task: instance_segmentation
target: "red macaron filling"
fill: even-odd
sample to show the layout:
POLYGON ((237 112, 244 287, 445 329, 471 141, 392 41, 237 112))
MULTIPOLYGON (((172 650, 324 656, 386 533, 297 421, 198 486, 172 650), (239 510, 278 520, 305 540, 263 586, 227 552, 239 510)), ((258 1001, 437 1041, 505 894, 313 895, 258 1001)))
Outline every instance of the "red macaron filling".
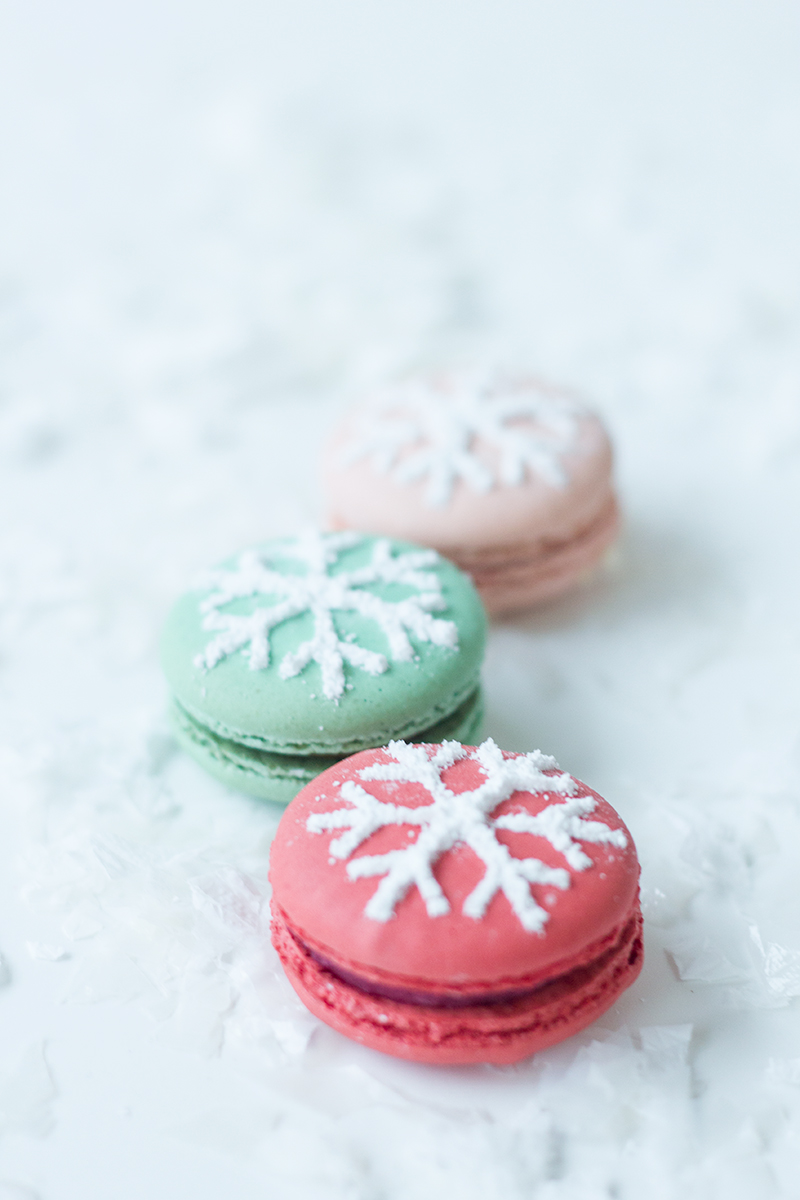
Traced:
POLYGON ((368 980, 369 991, 360 988, 318 962, 290 932, 274 908, 272 938, 290 982, 308 1008, 326 1024, 364 1045, 402 1058, 438 1064, 511 1063, 556 1043, 586 1027, 610 1007, 635 980, 643 963, 641 911, 638 902, 619 935, 600 958, 556 977, 510 1000, 498 993, 469 998, 473 1002, 447 1006, 418 1001, 428 993, 403 988, 413 999, 403 1001, 376 994, 368 980))
POLYGON ((272 933, 280 950, 280 929, 284 930, 301 951, 320 968, 343 983, 366 995, 390 1000, 397 1003, 427 1008, 453 1009, 510 1003, 532 997, 546 989, 552 993, 567 994, 586 987, 593 978, 603 973, 611 962, 627 947, 628 967, 634 967, 642 956, 642 942, 640 932, 641 919, 637 903, 636 912, 619 928, 603 941, 601 952, 588 960, 533 984, 523 981, 517 986, 502 986, 494 990, 487 986, 467 990, 431 991, 423 988, 397 985, 361 975, 308 945, 298 933, 292 929, 283 913, 277 914, 272 933))

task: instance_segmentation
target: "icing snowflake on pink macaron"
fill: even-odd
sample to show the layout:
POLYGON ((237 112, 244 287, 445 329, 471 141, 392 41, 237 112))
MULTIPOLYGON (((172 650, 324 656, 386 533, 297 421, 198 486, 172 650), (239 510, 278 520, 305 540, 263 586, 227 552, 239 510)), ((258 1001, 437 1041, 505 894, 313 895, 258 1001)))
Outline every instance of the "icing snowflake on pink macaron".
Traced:
POLYGON ((575 449, 582 407, 571 398, 539 388, 510 385, 496 371, 413 380, 382 391, 363 410, 342 450, 342 462, 346 467, 366 457, 376 472, 391 474, 400 484, 425 480, 424 502, 432 508, 447 506, 459 479, 477 493, 486 493, 499 484, 514 486, 522 484, 527 474, 538 476, 557 489, 567 487, 566 453, 575 449), (481 452, 481 446, 493 450, 492 458, 481 452))

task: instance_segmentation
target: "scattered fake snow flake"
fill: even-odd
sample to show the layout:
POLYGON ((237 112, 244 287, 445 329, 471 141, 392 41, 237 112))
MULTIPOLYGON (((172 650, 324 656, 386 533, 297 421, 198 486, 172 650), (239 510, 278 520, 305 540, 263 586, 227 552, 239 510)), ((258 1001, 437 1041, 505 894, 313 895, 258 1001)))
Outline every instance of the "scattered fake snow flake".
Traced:
MULTIPOLYGON (((232 1038, 247 1046, 247 1054, 282 1061, 308 1039, 315 1022, 286 983, 276 956, 264 955, 268 942, 268 907, 265 902, 269 836, 278 818, 235 799, 222 809, 214 787, 193 791, 193 803, 165 817, 138 803, 130 787, 118 787, 118 775, 140 787, 146 782, 150 721, 141 733, 97 739, 96 731, 68 738, 63 747, 44 758, 30 793, 39 843, 29 856, 27 898, 37 908, 61 919, 47 940, 68 939, 74 962, 66 968, 61 1000, 68 1004, 133 1004, 159 1024, 155 1036, 164 1043, 207 1056, 216 1055, 232 1038), (90 760, 95 766, 87 787, 72 769, 73 757, 79 766, 90 760), (273 1018, 290 1022, 277 1033, 268 1022, 273 1018), (292 1042, 290 1023, 295 1022, 297 1035, 292 1042), (64 805, 65 790, 72 803, 64 805)), ((168 755, 153 766, 156 780, 175 761, 168 755)))
POLYGON ((263 903, 263 897, 250 880, 231 868, 221 868, 212 875, 191 880, 189 884, 193 907, 213 925, 222 930, 241 929, 242 934, 258 932, 261 926, 263 903))
POLYGON ((426 502, 431 508, 447 505, 457 480, 462 479, 477 493, 488 492, 498 481, 510 486, 522 484, 527 470, 557 489, 568 483, 562 457, 575 446, 581 407, 532 383, 510 385, 492 373, 409 383, 395 387, 376 397, 362 417, 352 442, 345 449, 342 460, 346 466, 367 456, 378 473, 390 473, 403 484, 427 477, 426 502), (497 471, 477 452, 476 441, 490 445, 500 455, 497 471), (513 423, 521 419, 527 420, 523 427, 513 423))
POLYGON ((66 986, 62 999, 64 1003, 91 1004, 112 1001, 127 1002, 148 994, 152 989, 148 978, 131 958, 114 946, 110 953, 107 947, 101 947, 96 954, 85 957, 79 961, 72 977, 66 986))
POLYGON ((236 993, 230 979, 223 973, 218 971, 209 977, 195 976, 192 980, 192 986, 184 989, 178 999, 168 1036, 168 1040, 209 1058, 216 1056, 220 1053, 225 1037, 225 1017, 231 1010, 236 998, 236 993))
POLYGON ((763 970, 767 988, 773 997, 787 1003, 792 997, 800 996, 800 951, 790 950, 776 943, 764 943, 757 927, 753 925, 750 929, 750 935, 763 961, 763 970))
POLYGON ((675 965, 679 978, 685 981, 719 984, 746 981, 750 976, 749 964, 735 964, 722 950, 717 939, 708 935, 703 935, 694 930, 672 930, 666 940, 666 948, 675 965))
POLYGON ((603 823, 584 819, 597 806, 594 797, 576 794, 578 786, 569 774, 547 775, 543 772, 557 768, 555 760, 538 751, 507 759, 490 738, 472 753, 456 741, 445 742, 430 756, 428 747, 393 740, 386 749, 395 762, 374 764, 358 772, 361 779, 421 783, 432 797, 432 804, 409 808, 380 800, 351 779, 342 784, 340 794, 352 807, 309 815, 306 828, 313 833, 343 828, 348 831, 331 841, 330 852, 336 859, 347 859, 372 834, 388 825, 416 825, 420 832, 414 843, 402 849, 351 859, 346 870, 351 879, 384 876, 365 909, 365 916, 377 921, 387 921, 411 886, 416 885, 431 917, 447 914, 451 907, 431 869, 438 858, 458 843, 469 845, 487 868, 481 881, 463 903, 464 914, 481 920, 494 895, 502 890, 526 931, 541 932, 550 915, 532 899, 530 883, 547 884, 564 890, 570 887, 569 870, 550 867, 536 858, 515 859, 494 834, 498 828, 545 837, 577 873, 593 865, 577 840, 626 847, 627 840, 622 830, 611 830, 603 823), (492 812, 517 791, 555 793, 564 799, 549 804, 537 814, 513 813, 491 819, 492 812), (486 779, 478 788, 455 794, 445 785, 441 774, 459 760, 469 757, 478 763, 486 779))
POLYGON ((64 961, 70 957, 69 953, 63 946, 37 942, 28 941, 26 944, 28 952, 31 958, 35 960, 55 962, 64 961))
POLYGON ((415 656, 409 634, 420 641, 455 650, 459 644, 456 624, 430 615, 446 608, 438 576, 428 569, 440 560, 432 549, 393 554, 388 539, 376 540, 369 565, 330 574, 341 551, 357 547, 364 539, 357 533, 323 534, 313 530, 270 549, 243 552, 235 568, 211 572, 211 585, 217 589, 201 603, 204 630, 219 631, 195 661, 197 666, 210 670, 228 656, 249 646, 249 665, 252 670, 266 669, 270 661, 270 633, 277 625, 308 612, 314 617, 314 636, 283 657, 278 671, 282 680, 298 676, 312 660, 321 668, 323 695, 337 701, 345 689, 344 662, 375 676, 388 669, 387 656, 361 647, 353 637, 340 638, 332 614, 337 611, 354 612, 377 624, 385 635, 392 662, 412 662, 415 656), (261 595, 273 597, 273 603, 245 615, 221 612, 232 601, 261 595), (367 589, 373 584, 404 584, 419 593, 400 600, 386 601, 367 589), (275 560, 293 560, 304 568, 303 573, 284 574, 275 567, 275 560))
POLYGON ((0 953, 0 987, 4 987, 11 983, 12 977, 11 971, 8 963, 4 956, 0 953))
POLYGON ((788 1084, 800 1088, 800 1058, 770 1058, 765 1071, 765 1076, 768 1081, 775 1083, 788 1084))
POLYGON ((800 994, 800 951, 792 950, 773 942, 765 943, 756 924, 731 927, 720 921, 711 934, 689 927, 670 929, 664 937, 664 947, 674 964, 679 978, 686 982, 726 986, 726 1002, 740 1008, 762 1008, 781 1007, 800 994))
POLYGON ((62 923, 62 931, 69 940, 74 942, 91 938, 103 930, 103 923, 88 911, 77 908, 67 915, 62 923))
POLYGON ((681 1067, 686 1064, 694 1026, 688 1023, 682 1025, 645 1027, 640 1032, 639 1037, 642 1048, 651 1066, 666 1069, 673 1067, 681 1067))
POLYGON ((289 1057, 297 1057, 302 1055, 306 1050, 311 1037, 316 1027, 316 1022, 310 1016, 306 1022, 295 1017, 287 1019, 273 1019, 269 1021, 270 1029, 281 1048, 289 1057))
POLYGON ((0 1133, 7 1131, 21 1132, 40 1137, 48 1136, 55 1123, 52 1111, 52 1101, 58 1095, 45 1058, 43 1043, 31 1045, 15 1069, 0 1081, 0 1133))

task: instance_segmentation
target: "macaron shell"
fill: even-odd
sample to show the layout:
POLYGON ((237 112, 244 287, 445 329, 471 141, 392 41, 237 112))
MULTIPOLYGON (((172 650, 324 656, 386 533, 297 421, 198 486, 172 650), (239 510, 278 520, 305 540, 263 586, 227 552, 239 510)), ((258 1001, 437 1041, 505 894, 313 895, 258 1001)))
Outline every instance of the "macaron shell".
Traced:
POLYGON ((284 755, 258 751, 218 737, 193 720, 174 700, 169 713, 171 726, 178 742, 205 770, 223 783, 238 791, 285 805, 305 786, 321 773, 340 760, 333 756, 305 755, 284 755))
MULTIPOLYGON (((295 651, 313 632, 313 618, 307 613, 280 623, 271 633, 271 659, 267 668, 252 670, 243 654, 233 653, 208 671, 195 661, 213 636, 203 628, 200 604, 210 589, 189 593, 179 600, 168 617, 162 640, 162 663, 174 697, 193 720, 217 736, 260 750, 289 754, 342 754, 395 737, 410 736, 435 724, 459 707, 478 685, 486 633, 486 618, 481 602, 468 578, 444 558, 430 568, 440 579, 445 608, 434 616, 456 623, 459 633, 457 650, 412 639, 417 657, 411 662, 390 661, 385 673, 374 676, 348 666, 345 670, 349 687, 336 702, 323 696, 319 666, 312 662, 294 678, 281 679, 278 668, 285 653, 295 651)), ((341 638, 354 633, 363 647, 386 655, 387 643, 381 628, 357 614, 338 610, 334 617, 341 638)), ((335 570, 363 566, 368 560, 374 540, 366 536, 361 544, 343 552, 335 570)), ((401 585, 384 584, 369 589, 386 599, 401 599, 410 591, 401 585)), ((249 599, 227 606, 228 611, 251 611, 255 601, 249 599)), ((394 543, 395 553, 420 549, 405 543, 394 543)))
MULTIPOLYGON (((337 785, 374 761, 389 761, 385 751, 367 751, 333 767, 302 791, 284 816, 272 846, 270 875, 275 894, 291 928, 305 944, 365 978, 453 990, 491 989, 524 978, 532 983, 582 963, 593 945, 624 923, 637 899, 639 870, 633 843, 617 813, 596 793, 580 784, 581 789, 597 801, 590 818, 626 834, 626 848, 582 842, 581 847, 594 864, 587 870, 570 872, 570 886, 566 891, 550 885, 531 885, 535 899, 550 915, 542 933, 526 931, 504 895, 497 892, 481 920, 464 915, 463 902, 484 875, 484 864, 467 845, 457 845, 435 864, 434 873, 450 903, 450 911, 431 918, 415 886, 397 903, 394 916, 384 923, 367 917, 364 911, 379 882, 374 878, 350 879, 346 862, 330 857, 331 833, 311 834, 305 825, 309 814, 344 808, 337 785)), ((565 868, 565 858, 543 838, 526 833, 497 830, 496 836, 516 858, 535 857, 552 867, 565 868)), ((413 806, 431 803, 431 796, 421 785, 369 781, 368 792, 392 803, 413 806)), ((376 831, 353 853, 374 855, 407 845, 417 829, 397 824, 376 831)), ((475 761, 461 760, 442 776, 454 793, 480 785, 483 778, 475 761)), ((536 814, 550 802, 546 796, 518 792, 496 810, 494 816, 524 810, 536 814)))
MULTIPOLYGON (((356 527, 432 546, 458 561, 463 549, 529 541, 533 535, 566 542, 589 525, 611 497, 612 448, 603 424, 595 414, 586 411, 579 416, 574 448, 563 455, 562 462, 568 481, 565 487, 555 487, 529 470, 520 484, 498 485, 481 493, 459 478, 448 503, 434 508, 426 500, 426 481, 400 483, 390 472, 379 473, 368 456, 345 465, 346 448, 351 444, 358 417, 357 411, 334 435, 325 452, 322 465, 330 524, 337 528, 356 527)), ((474 453, 488 465, 498 468, 498 451, 478 438, 474 443, 474 453)), ((533 422, 521 420, 514 424, 523 430, 533 422)))
POLYGON ((615 943, 592 968, 574 971, 513 1002, 446 1009, 398 1003, 351 987, 317 964, 292 937, 279 917, 273 919, 273 940, 291 984, 310 1011, 328 1025, 357 1042, 396 1057, 438 1065, 462 1065, 474 1063, 510 1064, 572 1036, 601 1016, 634 981, 642 968, 642 921, 638 898, 615 943))
POLYGON ((542 603, 565 592, 590 575, 618 536, 620 520, 616 499, 611 495, 606 506, 590 525, 566 541, 559 542, 543 539, 516 546, 501 547, 496 554, 463 553, 457 564, 470 575, 490 615, 501 615, 542 603))
MULTIPOLYGON (((305 785, 339 761, 340 757, 312 755, 290 755, 258 750, 217 736, 190 717, 174 700, 170 708, 170 719, 175 736, 183 748, 206 770, 228 786, 259 798, 286 805, 305 785)), ((467 742, 475 741, 480 737, 483 718, 483 697, 478 688, 452 713, 421 735, 432 741, 442 741, 445 737, 467 742)))

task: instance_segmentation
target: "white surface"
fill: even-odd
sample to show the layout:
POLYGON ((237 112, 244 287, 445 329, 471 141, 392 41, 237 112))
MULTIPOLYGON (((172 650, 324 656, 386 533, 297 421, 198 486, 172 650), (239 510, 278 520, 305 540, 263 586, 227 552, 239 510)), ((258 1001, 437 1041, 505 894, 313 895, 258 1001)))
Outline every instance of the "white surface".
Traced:
POLYGON ((376 2, 42 3, 0 5, 0 251, 0 703, 2 710, 0 976, 0 1195, 4 1199, 398 1198, 793 1197, 800 1164, 800 800, 798 566, 800 478, 798 5, 775 0, 376 2), (339 395, 396 367, 472 357, 533 367, 594 397, 615 430, 628 526, 615 566, 576 599, 494 629, 487 668, 490 732, 508 748, 540 748, 609 796, 640 845, 647 916, 647 964, 639 983, 605 1019, 581 1037, 512 1070, 424 1070, 354 1048, 302 1015, 265 949, 262 902, 273 811, 224 791, 176 752, 165 730, 156 643, 165 608, 194 571, 259 536, 292 530, 315 514, 314 453, 339 395))

